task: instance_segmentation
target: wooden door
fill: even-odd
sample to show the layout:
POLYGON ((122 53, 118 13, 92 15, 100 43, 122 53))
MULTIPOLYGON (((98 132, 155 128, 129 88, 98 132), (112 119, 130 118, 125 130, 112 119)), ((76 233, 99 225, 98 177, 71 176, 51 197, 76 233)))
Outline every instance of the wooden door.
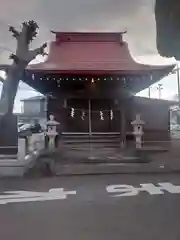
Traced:
POLYGON ((110 129, 109 122, 109 114, 110 112, 109 101, 104 99, 93 99, 95 100, 91 100, 91 125, 92 133, 95 132, 95 133, 97 132, 101 133, 102 132, 109 132, 109 127, 110 129))
POLYGON ((86 99, 68 99, 67 102, 67 108, 64 110, 66 111, 65 116, 65 125, 66 127, 65 132, 80 133, 88 133, 89 131, 88 105, 88 100, 86 99))
POLYGON ((93 132, 97 133, 96 132, 102 133, 100 132, 107 133, 113 132, 116 133, 120 133, 120 122, 121 116, 120 111, 116 109, 114 104, 113 100, 107 99, 94 99, 96 100, 91 100, 91 122, 92 134, 93 132))

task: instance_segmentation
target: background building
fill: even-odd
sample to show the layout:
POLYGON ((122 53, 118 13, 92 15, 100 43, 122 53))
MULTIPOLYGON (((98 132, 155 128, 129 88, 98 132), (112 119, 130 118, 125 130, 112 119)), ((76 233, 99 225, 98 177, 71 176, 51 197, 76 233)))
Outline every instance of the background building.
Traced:
POLYGON ((38 120, 42 127, 44 127, 46 122, 46 98, 43 96, 35 96, 37 97, 33 97, 26 99, 22 100, 23 103, 22 112, 21 114, 18 114, 18 121, 24 123, 30 123, 35 120, 38 120))

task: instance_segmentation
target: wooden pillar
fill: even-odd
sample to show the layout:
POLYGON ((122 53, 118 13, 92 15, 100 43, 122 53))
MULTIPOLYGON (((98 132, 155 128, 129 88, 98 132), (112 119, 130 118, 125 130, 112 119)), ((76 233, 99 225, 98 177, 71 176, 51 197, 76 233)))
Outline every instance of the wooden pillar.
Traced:
POLYGON ((47 121, 48 119, 49 104, 50 98, 47 94, 45 97, 44 103, 44 107, 45 117, 47 121))
POLYGON ((121 131, 120 129, 121 133, 120 133, 121 135, 121 147, 122 149, 126 147, 126 118, 124 106, 121 106, 120 114, 121 118, 121 125, 120 127, 121 131))
POLYGON ((91 117, 92 119, 91 112, 91 99, 89 99, 88 102, 88 115, 89 129, 89 135, 92 135, 92 122, 91 119, 92 121, 91 117))

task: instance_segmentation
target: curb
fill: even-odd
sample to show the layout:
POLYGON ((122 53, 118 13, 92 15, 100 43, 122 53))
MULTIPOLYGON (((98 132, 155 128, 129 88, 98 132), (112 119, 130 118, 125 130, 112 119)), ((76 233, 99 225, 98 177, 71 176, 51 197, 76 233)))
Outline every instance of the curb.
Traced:
POLYGON ((58 170, 57 168, 53 171, 56 176, 69 175, 93 175, 114 174, 165 174, 176 173, 180 173, 180 168, 176 168, 156 166, 141 166, 133 164, 133 167, 131 163, 130 166, 126 164, 76 164, 72 164, 70 165, 61 165, 58 170))
POLYGON ((18 160, 17 157, 15 158, 8 159, 6 158, 2 160, 1 158, 0 162, 0 179, 4 178, 19 177, 23 177, 26 172, 32 167, 33 167, 36 161, 39 156, 40 152, 39 151, 35 151, 30 154, 26 155, 24 159, 22 160, 18 160))

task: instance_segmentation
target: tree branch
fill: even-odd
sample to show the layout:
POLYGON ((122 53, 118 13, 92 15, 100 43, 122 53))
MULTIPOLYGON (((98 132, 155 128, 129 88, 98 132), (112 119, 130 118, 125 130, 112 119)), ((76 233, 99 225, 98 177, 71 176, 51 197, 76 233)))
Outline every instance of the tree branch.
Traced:
POLYGON ((47 47, 47 43, 44 43, 42 46, 33 50, 29 51, 29 53, 26 60, 28 63, 32 61, 32 60, 36 58, 37 55, 41 55, 44 56, 48 54, 45 52, 45 48, 47 47))
POLYGON ((32 21, 24 22, 23 21, 22 28, 22 32, 20 33, 25 34, 23 35, 27 38, 25 39, 27 44, 29 45, 30 42, 35 38, 36 38, 37 34, 38 34, 37 29, 38 31, 39 27, 37 23, 35 21, 31 20, 32 21))
POLYGON ((21 33, 14 28, 15 27, 10 26, 9 28, 9 32, 12 32, 12 36, 16 38, 17 40, 19 38, 20 34, 21 33))
POLYGON ((18 55, 12 54, 9 56, 10 57, 8 58, 13 60, 15 64, 18 64, 19 62, 19 58, 16 56, 18 55))

